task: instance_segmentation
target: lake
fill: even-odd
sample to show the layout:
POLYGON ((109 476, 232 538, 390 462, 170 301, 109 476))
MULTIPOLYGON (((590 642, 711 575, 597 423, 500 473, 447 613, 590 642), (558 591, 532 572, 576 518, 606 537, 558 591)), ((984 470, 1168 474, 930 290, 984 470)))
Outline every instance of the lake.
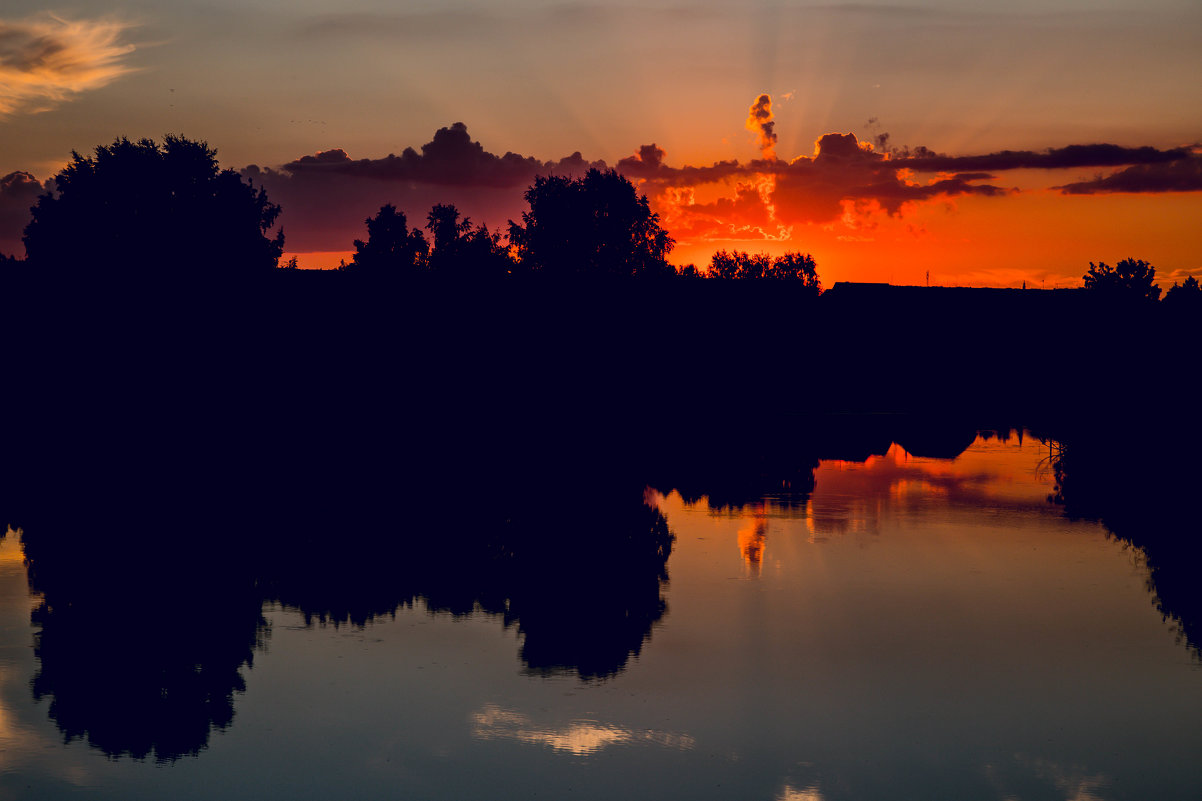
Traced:
MULTIPOLYGON (((674 536, 666 564, 613 584, 631 588, 617 607, 591 603, 608 585, 583 571, 587 549, 537 562, 551 589, 525 595, 511 587, 396 590, 376 603, 356 575, 341 575, 338 530, 308 547, 315 585, 257 578, 245 609, 238 580, 213 580, 212 597, 139 614, 90 613, 31 590, 18 532, 0 541, 0 796, 5 798, 752 799, 811 801, 842 799, 1197 799, 1202 794, 1202 663, 1182 621, 1165 612, 1142 549, 1049 500, 1058 490, 1052 448, 1028 433, 982 431, 963 452, 918 456, 895 441, 858 461, 819 459, 809 479, 782 480, 750 495, 655 485, 644 494, 674 536), (159 641, 184 657, 159 665, 159 641), (370 597, 351 604, 336 594, 343 586, 370 597), (148 681, 153 698, 129 701, 148 681)), ((465 557, 468 521, 452 503, 421 523, 436 543, 420 551, 428 570, 472 582, 481 572, 465 557)), ((604 502, 584 487, 573 498, 556 489, 555 508, 572 510, 565 532, 590 532, 587 520, 608 520, 604 502)), ((48 566, 33 584, 56 587, 48 566)))

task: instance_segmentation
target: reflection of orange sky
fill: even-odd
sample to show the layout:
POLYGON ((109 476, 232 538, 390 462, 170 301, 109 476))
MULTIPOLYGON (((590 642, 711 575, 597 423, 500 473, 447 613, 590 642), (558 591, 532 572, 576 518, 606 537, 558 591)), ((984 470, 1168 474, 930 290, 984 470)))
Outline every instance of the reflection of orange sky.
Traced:
POLYGON ((24 570, 24 555, 19 542, 20 534, 9 527, 4 538, 0 540, 0 570, 5 570, 13 568, 24 570))
MULTIPOLYGON (((977 513, 988 508, 1009 514, 1049 512, 1048 496, 1052 489, 1047 446, 1029 436, 1021 437, 1011 433, 1007 440, 980 437, 954 461, 913 456, 896 443, 882 456, 871 456, 863 462, 824 460, 814 471, 815 487, 803 507, 782 506, 768 499, 735 512, 726 508, 708 509, 711 515, 736 519, 739 525, 735 535, 742 563, 754 577, 760 574, 766 553, 769 520, 803 518, 812 541, 853 533, 873 533, 888 518, 923 514, 927 506, 945 509, 968 508, 977 513)), ((649 493, 647 501, 663 509, 665 498, 657 493, 649 493)), ((703 498, 697 505, 706 510, 709 503, 703 498)))
POLYGON ((1051 485, 1046 467, 1047 447, 1034 439, 1012 437, 1007 441, 978 439, 954 461, 914 457, 894 443, 883 457, 871 457, 863 463, 823 460, 815 471, 815 488, 805 509, 807 527, 813 536, 874 530, 885 516, 919 510, 924 502, 937 497, 941 505, 1004 509, 1013 512, 1046 508, 1051 485))
POLYGON ((765 551, 768 520, 763 504, 759 504, 750 511, 752 515, 740 529, 737 533, 738 548, 745 564, 752 576, 758 576, 761 570, 765 551))

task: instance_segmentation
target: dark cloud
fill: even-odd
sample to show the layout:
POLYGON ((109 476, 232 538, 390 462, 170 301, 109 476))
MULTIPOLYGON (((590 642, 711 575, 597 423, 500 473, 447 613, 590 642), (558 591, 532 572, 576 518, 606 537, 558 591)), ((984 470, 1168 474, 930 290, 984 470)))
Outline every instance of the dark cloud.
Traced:
POLYGON ((518 219, 525 208, 523 193, 538 174, 582 175, 589 167, 605 167, 603 162, 589 162, 578 152, 557 161, 543 161, 514 153, 494 154, 472 140, 463 122, 439 129, 430 141, 417 150, 408 147, 400 154, 374 159, 352 159, 344 150, 335 148, 297 159, 277 169, 249 166, 242 173, 266 189, 270 198, 284 209, 280 221, 287 235, 287 250, 295 252, 351 250, 353 238, 363 236, 364 220, 386 203, 392 203, 408 216, 410 225, 424 225, 427 212, 436 203, 453 203, 476 224, 483 223, 494 229, 504 229, 510 219, 518 219))
POLYGON ((393 182, 411 182, 445 186, 496 187, 523 187, 531 182, 535 175, 552 173, 562 168, 573 169, 585 164, 580 152, 558 162, 542 162, 534 158, 507 152, 501 156, 487 152, 479 142, 472 141, 464 123, 458 122, 450 126, 439 129, 429 143, 421 146, 421 153, 407 147, 400 156, 391 154, 381 159, 352 160, 342 149, 324 151, 312 156, 306 156, 284 165, 282 169, 294 175, 301 175, 322 172, 393 182))
POLYGON ((760 159, 745 163, 725 160, 706 167, 668 167, 664 162, 666 153, 654 145, 643 146, 637 155, 621 160, 617 167, 630 177, 640 179, 645 190, 671 209, 670 218, 681 218, 690 229, 699 223, 694 217, 711 220, 721 212, 735 213, 737 222, 767 232, 802 223, 825 223, 841 219, 848 203, 862 206, 874 202, 890 214, 899 215, 906 204, 959 195, 1001 196, 1014 190, 978 182, 993 179, 990 173, 969 172, 938 176, 924 183, 903 178, 898 163, 850 133, 829 133, 817 140, 815 157, 799 157, 788 162, 777 159, 760 159), (719 201, 693 203, 690 196, 674 190, 714 183, 736 183, 735 197, 726 199, 730 207, 719 201), (752 214, 748 205, 759 201, 769 219, 752 214))
POLYGON ((765 159, 775 159, 775 148, 778 138, 774 130, 773 113, 771 107, 771 96, 762 93, 751 106, 745 127, 757 135, 757 143, 765 159))
POLYGON ((44 186, 29 172, 17 171, 0 178, 0 254, 23 256, 24 248, 21 238, 24 229, 31 217, 30 209, 36 202, 38 196, 44 192, 44 186))
POLYGON ((1040 152, 1007 150, 985 155, 969 156, 949 156, 934 154, 921 147, 916 156, 904 151, 892 160, 894 166, 922 172, 998 171, 1016 169, 1061 169, 1151 164, 1157 164, 1175 161, 1190 156, 1188 148, 1176 148, 1165 150, 1149 147, 1129 148, 1111 144, 1090 144, 1053 148, 1040 152))
POLYGON ((1055 187, 1065 194, 1128 193, 1153 193, 1202 191, 1202 156, 1195 154, 1189 157, 1165 163, 1137 164, 1106 176, 1099 176, 1092 180, 1077 182, 1055 187))
POLYGON ((618 170, 629 177, 645 178, 654 176, 660 169, 664 167, 663 160, 667 152, 653 143, 646 145, 642 145, 635 155, 620 160, 616 166, 618 170))

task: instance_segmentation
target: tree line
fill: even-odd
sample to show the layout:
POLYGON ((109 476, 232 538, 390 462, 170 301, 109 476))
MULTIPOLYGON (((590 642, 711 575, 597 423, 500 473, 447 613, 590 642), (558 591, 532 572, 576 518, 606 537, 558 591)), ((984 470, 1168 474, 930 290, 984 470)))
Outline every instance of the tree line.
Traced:
MULTIPOLYGON (((55 189, 38 198, 23 236, 28 266, 60 274, 240 274, 277 270, 284 249, 284 231, 272 232, 282 210, 261 189, 232 170, 219 168, 215 150, 206 143, 168 134, 163 141, 116 139, 112 145, 96 147, 94 157, 73 152, 71 162, 54 177, 55 189)), ((791 251, 780 256, 721 250, 714 253, 707 268, 673 266, 667 259, 676 243, 634 185, 615 170, 593 169, 578 178, 539 175, 523 195, 530 208, 504 232, 473 224, 454 205, 438 204, 430 208, 424 227, 412 226, 403 211, 388 203, 366 222, 367 240, 354 240, 354 254, 339 267, 346 272, 400 276, 427 272, 473 279, 528 274, 791 282, 817 295, 822 289, 813 256, 791 251)), ((1127 258, 1114 265, 1091 263, 1083 287, 1108 297, 1158 300, 1162 289, 1155 284, 1155 267, 1141 259, 1127 258)), ((1173 304, 1202 302, 1202 288, 1193 276, 1169 289, 1164 300, 1173 304)), ((18 259, 0 254, 0 266, 19 264, 18 259)), ((295 256, 282 267, 298 268, 295 256)))
MULTIPOLYGON (((87 157, 73 151, 71 162, 54 177, 54 190, 38 198, 23 236, 28 266, 51 273, 130 275, 243 274, 299 267, 295 257, 282 264, 284 231, 273 231, 282 209, 248 179, 218 165, 215 150, 206 143, 168 134, 163 141, 118 139, 87 157)), ((794 252, 778 258, 739 252, 716 254, 709 270, 678 269, 667 261, 675 243, 636 186, 615 170, 589 169, 582 177, 538 176, 523 196, 530 208, 504 232, 473 224, 454 205, 438 204, 429 210, 424 226, 411 225, 404 212, 388 203, 366 221, 367 238, 354 240, 354 256, 340 268, 348 272, 397 276, 426 272, 473 278, 529 273, 561 276, 670 277, 797 280, 817 293, 820 288, 813 256, 794 252)), ((18 260, 3 256, 3 264, 16 264, 18 260)))

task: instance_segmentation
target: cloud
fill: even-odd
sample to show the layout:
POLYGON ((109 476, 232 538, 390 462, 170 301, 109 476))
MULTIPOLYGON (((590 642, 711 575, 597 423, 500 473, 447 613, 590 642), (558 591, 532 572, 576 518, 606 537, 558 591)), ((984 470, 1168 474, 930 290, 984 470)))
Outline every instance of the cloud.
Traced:
POLYGON ((352 160, 343 150, 337 149, 303 157, 283 166, 283 170, 296 175, 324 172, 395 182, 413 182, 446 186, 483 187, 520 187, 530 183, 535 175, 565 171, 569 172, 590 166, 578 152, 558 162, 542 162, 534 158, 508 152, 500 156, 487 152, 480 143, 472 141, 464 123, 458 122, 450 126, 439 129, 429 143, 422 145, 420 154, 411 148, 406 148, 400 156, 392 155, 379 159, 352 160))
MULTIPOLYGON (((985 172, 940 173, 926 181, 918 181, 886 153, 880 152, 851 133, 828 133, 817 139, 814 156, 800 156, 788 162, 774 157, 745 162, 724 161, 701 167, 670 167, 665 163, 666 153, 655 144, 642 146, 636 155, 618 161, 618 170, 639 181, 671 229, 673 223, 680 227, 679 237, 750 239, 785 237, 793 225, 809 223, 823 224, 844 220, 850 207, 860 215, 873 208, 898 217, 908 204, 961 195, 996 197, 1015 191, 988 183, 993 174, 985 172), (709 184, 733 184, 735 192, 707 202, 695 202, 696 192, 680 191, 709 184)), ((762 95, 753 106, 748 124, 759 118, 755 109, 768 107, 762 95)), ((772 144, 761 138, 761 146, 772 144)))
POLYGON ((1054 187, 1065 194, 1128 193, 1152 193, 1202 191, 1202 155, 1193 154, 1189 157, 1163 163, 1136 164, 1106 176, 1099 176, 1091 180, 1072 183, 1054 187))
POLYGON ((30 173, 18 170, 0 178, 0 254, 21 256, 23 252, 22 234, 31 217, 30 209, 36 203, 37 197, 45 191, 43 185, 30 173))
MULTIPOLYGON (((1057 187, 1063 193, 1183 191, 1202 189, 1202 152, 1188 149, 1128 148, 1110 144, 1076 145, 1039 151, 1004 151, 983 155, 946 156, 924 148, 891 148, 887 134, 876 133, 866 142, 851 133, 827 133, 816 139, 813 154, 787 159, 777 156, 770 95, 758 95, 749 110, 748 123, 756 133, 762 157, 746 161, 724 160, 705 165, 673 165, 663 147, 647 143, 615 165, 647 195, 667 230, 683 244, 743 240, 788 240, 799 225, 826 225, 839 234, 863 238, 883 215, 904 217, 915 205, 965 196, 999 198, 1017 191, 1000 185, 995 173, 1021 168, 1050 170, 1084 166, 1125 168, 1109 176, 1057 187)), ((589 168, 607 166, 577 152, 555 161, 509 152, 494 154, 472 138, 463 122, 438 129, 428 143, 380 158, 355 158, 337 146, 273 167, 246 166, 241 172, 284 209, 280 219, 290 252, 346 252, 365 233, 364 221, 387 202, 406 213, 410 225, 422 227, 433 204, 450 202, 473 221, 503 231, 526 210, 524 192, 538 174, 581 175, 589 168)), ((20 252, 20 233, 29 218, 28 208, 43 189, 29 173, 12 173, 0 182, 0 250, 20 252)), ((11 36, 0 44, 0 52, 12 51, 11 36)), ((37 61, 26 54, 22 63, 37 61)))
POLYGON ((105 86, 134 69, 121 62, 135 47, 131 44, 122 44, 120 40, 129 23, 111 20, 67 20, 52 15, 15 22, 0 21, 0 117, 21 113, 34 113, 47 110, 83 92, 105 86))
POLYGON ((894 153, 893 162, 895 166, 921 172, 1001 171, 1015 169, 1034 169, 1047 170, 1166 163, 1190 156, 1189 148, 1163 150, 1152 147, 1129 148, 1111 144, 1090 144, 1053 148, 1040 152, 1007 150, 985 155, 949 156, 935 154, 922 147, 915 153, 904 150, 894 153))
POLYGON ((495 230, 504 228, 510 219, 518 219, 525 208, 523 193, 538 174, 581 175, 590 167, 605 168, 604 162, 587 160, 578 152, 553 162, 508 152, 498 156, 472 140, 463 122, 437 130, 430 143, 376 159, 354 159, 339 147, 299 158, 276 169, 250 165, 241 173, 266 189, 271 200, 282 207, 281 223, 286 233, 289 252, 348 251, 354 238, 364 235, 364 220, 375 213, 383 203, 392 203, 407 215, 409 226, 424 226, 429 209, 436 203, 452 203, 475 224, 485 223, 495 230))
POLYGON ((778 138, 774 130, 773 113, 771 107, 771 97, 767 94, 760 94, 749 110, 749 116, 745 123, 745 128, 757 135, 757 143, 765 159, 776 159, 775 148, 778 138))

